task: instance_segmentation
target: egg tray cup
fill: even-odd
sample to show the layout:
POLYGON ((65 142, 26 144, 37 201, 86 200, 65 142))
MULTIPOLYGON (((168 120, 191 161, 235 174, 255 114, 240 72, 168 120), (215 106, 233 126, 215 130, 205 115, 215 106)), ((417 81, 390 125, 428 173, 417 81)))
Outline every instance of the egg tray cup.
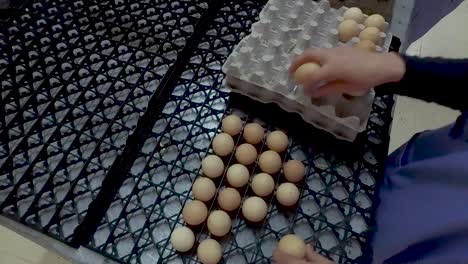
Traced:
MULTIPOLYGON (((288 70, 293 58, 303 53, 308 48, 328 48, 344 46, 351 47, 360 41, 356 37, 345 43, 339 41, 337 27, 343 20, 343 14, 349 8, 332 9, 328 1, 317 2, 305 0, 294 1, 270 0, 260 13, 260 20, 252 25, 251 34, 245 37, 235 48, 223 66, 223 70, 226 74, 225 83, 232 91, 252 98, 263 103, 276 103, 286 111, 300 114, 303 120, 321 129, 331 133, 337 138, 349 141, 354 141, 359 133, 365 131, 375 95, 374 90, 362 96, 356 97, 342 95, 313 100, 304 95, 303 89, 295 85, 289 77, 288 70)), ((378 52, 388 51, 392 43, 392 36, 388 33, 381 32, 378 52)), ((365 25, 359 25, 360 30, 364 29, 365 25)))

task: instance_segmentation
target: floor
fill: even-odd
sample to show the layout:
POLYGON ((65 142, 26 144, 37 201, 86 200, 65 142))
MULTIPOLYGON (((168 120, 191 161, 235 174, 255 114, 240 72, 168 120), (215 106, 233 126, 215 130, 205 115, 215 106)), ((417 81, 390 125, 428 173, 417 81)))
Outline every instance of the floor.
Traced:
POLYGON ((34 263, 48 263, 65 264, 70 263, 63 258, 42 247, 31 241, 26 239, 13 231, 5 227, 0 226, 0 243, 3 245, 0 249, 0 262, 3 263, 33 264, 34 263), (27 254, 23 254, 26 250, 27 254))
POLYGON ((90 263, 97 264, 109 264, 116 263, 86 248, 74 249, 54 239, 36 231, 26 226, 17 223, 5 217, 0 216, 0 263, 17 264, 69 264, 73 263, 86 264, 90 263))
MULTIPOLYGON (((438 56, 452 58, 468 57, 468 36, 460 26, 468 24, 468 0, 461 3, 453 3, 459 6, 448 15, 439 21, 436 25, 420 38, 411 44, 407 50, 407 54, 418 56, 438 56)), ((416 133, 422 131, 441 127, 455 121, 459 112, 435 104, 431 104, 405 97, 399 96, 395 107, 394 120, 392 126, 390 146, 390 152, 392 152, 404 143, 416 133)))
POLYGON ((66 264, 70 263, 64 258, 55 253, 47 247, 47 249, 32 241, 19 234, 16 228, 9 229, 8 223, 3 222, 0 226, 0 263, 23 264, 38 264, 47 263, 66 264), (27 251, 27 254, 23 253, 27 251))
MULTIPOLYGON (((13 222, 0 216, 0 263, 22 264, 63 263, 112 263, 85 249, 74 250, 43 235, 13 222)), ((468 36, 459 25, 468 25, 468 0, 453 0, 448 2, 440 14, 446 13, 456 8, 452 13, 441 20, 430 30, 426 33, 425 29, 418 26, 420 30, 407 32, 402 38, 410 40, 417 39, 407 50, 407 54, 422 56, 440 56, 454 58, 468 56, 468 36)), ((454 121, 458 112, 434 104, 430 104, 404 97, 399 97, 395 109, 391 134, 390 151, 394 150, 408 140, 414 133, 443 126, 454 121)), ((414 2, 414 0, 396 0, 396 11, 401 15, 393 17, 394 32, 405 32, 407 24, 417 16, 422 16, 423 5, 426 10, 430 2, 441 3, 437 0, 422 0, 414 2)), ((433 18, 429 21, 438 21, 442 15, 433 18)), ((431 22, 420 22, 430 27, 431 22)))

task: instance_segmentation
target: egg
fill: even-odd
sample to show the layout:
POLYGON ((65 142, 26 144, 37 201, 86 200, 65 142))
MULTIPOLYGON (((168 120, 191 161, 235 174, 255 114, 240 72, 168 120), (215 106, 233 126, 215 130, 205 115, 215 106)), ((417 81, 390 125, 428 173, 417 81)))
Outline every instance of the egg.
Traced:
POLYGON ((192 193, 195 199, 205 202, 209 201, 213 198, 216 192, 216 187, 213 181, 210 179, 206 177, 200 177, 195 180, 195 181, 192 186, 192 193))
POLYGON ((224 164, 222 160, 218 156, 214 155, 209 155, 202 160, 202 170, 204 174, 210 178, 216 178, 222 175, 224 170, 224 164))
POLYGON ((355 44, 355 47, 366 50, 373 52, 377 51, 376 50, 376 46, 375 43, 369 40, 364 40, 355 44))
POLYGON ((287 147, 289 142, 288 143, 288 138, 286 134, 283 132, 279 130, 272 132, 268 135, 266 142, 267 145, 269 149, 275 151, 279 153, 284 151, 287 147))
POLYGON ((219 156, 223 157, 228 155, 233 151, 234 147, 234 141, 232 137, 229 134, 225 133, 221 133, 216 136, 213 140, 212 147, 214 152, 219 156))
POLYGON ((359 33, 359 26, 357 22, 353 20, 345 20, 339 24, 338 28, 339 40, 342 42, 346 42, 350 41, 353 37, 357 37, 359 33))
POLYGON ((345 20, 353 20, 360 24, 363 23, 365 17, 361 9, 356 7, 351 7, 353 8, 350 8, 345 12, 343 16, 345 20))
POLYGON ((229 184, 234 187, 238 188, 242 187, 248 183, 250 176, 249 169, 248 171, 247 167, 241 164, 235 164, 231 166, 230 166, 228 170, 227 169, 226 177, 229 184))
POLYGON ((269 150, 264 152, 260 155, 258 164, 262 171, 271 174, 278 172, 281 168, 282 163, 280 155, 277 152, 269 150))
POLYGON ((378 44, 380 41, 380 31, 378 28, 374 27, 369 27, 365 29, 360 33, 359 37, 361 41, 367 40, 371 41, 375 44, 378 44))
POLYGON ((196 200, 192 200, 194 201, 187 202, 184 207, 182 213, 183 218, 184 220, 187 224, 195 226, 200 224, 204 222, 207 217, 208 213, 208 210, 206 206, 203 202, 196 200))
POLYGON ((240 133, 242 129, 242 122, 240 118, 238 116, 234 115, 229 115, 222 120, 222 126, 221 130, 225 133, 229 134, 230 136, 234 136, 240 133))
POLYGON ((245 200, 242 206, 242 212, 245 218, 250 221, 253 222, 259 222, 263 220, 266 216, 268 209, 268 207, 265 201, 261 198, 254 196, 245 200))
POLYGON ((214 264, 219 263, 222 257, 222 250, 221 246, 216 240, 212 239, 206 239, 200 243, 197 249, 197 255, 200 262, 204 264, 214 264))
POLYGON ((227 213, 221 210, 214 210, 216 211, 212 211, 208 217, 207 222, 207 226, 210 233, 216 236, 221 237, 227 234, 231 229, 231 219, 227 213))
POLYGON ((278 244, 278 249, 283 252, 289 255, 297 258, 302 259, 305 257, 306 251, 306 245, 303 239, 297 236, 298 235, 288 234, 281 238, 281 239, 278 244))
POLYGON ((264 128, 260 125, 256 123, 250 123, 246 125, 244 129, 243 136, 246 142, 252 144, 257 144, 261 142, 264 136, 264 128))
POLYGON ((283 169, 283 173, 286 179, 290 182, 296 183, 300 181, 304 178, 305 174, 305 167, 301 161, 295 160, 290 160, 284 164, 283 169))
POLYGON ((282 183, 277 189, 276 193, 276 197, 279 203, 285 206, 291 206, 296 204, 299 198, 300 194, 299 190, 296 185, 288 182, 286 183, 282 183))
POLYGON ((258 174, 252 179, 251 186, 252 189, 255 194, 261 197, 264 197, 270 195, 274 190, 275 186, 275 182, 271 176, 269 174, 265 173, 261 173, 259 174, 258 174))
POLYGON ((186 227, 177 227, 172 233, 170 239, 170 241, 174 249, 180 252, 186 252, 190 250, 193 246, 195 241, 195 236, 191 229, 190 229, 186 227))
POLYGON ((246 143, 243 144, 237 147, 235 155, 237 161, 242 164, 247 166, 255 162, 255 161, 257 157, 257 152, 256 148, 253 145, 246 143))
POLYGON ((319 64, 311 62, 310 62, 302 64, 300 67, 298 67, 294 73, 294 80, 296 84, 301 85, 305 85, 307 81, 308 76, 309 76, 321 68, 319 64))
POLYGON ((220 207, 224 210, 229 212, 239 208, 241 201, 241 196, 237 190, 233 188, 226 188, 219 192, 217 200, 220 207))
POLYGON ((364 25, 367 27, 375 27, 382 31, 385 31, 386 24, 384 23, 386 22, 384 17, 378 14, 375 14, 370 16, 365 20, 364 25))

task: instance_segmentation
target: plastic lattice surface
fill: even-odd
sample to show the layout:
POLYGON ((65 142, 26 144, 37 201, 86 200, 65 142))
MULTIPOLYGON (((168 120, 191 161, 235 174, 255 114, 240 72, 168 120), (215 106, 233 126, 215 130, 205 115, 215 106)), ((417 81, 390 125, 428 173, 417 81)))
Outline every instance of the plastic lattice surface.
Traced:
MULTIPOLYGON (((0 204, 1 213, 67 242, 73 239, 73 232, 83 219, 88 219, 90 205, 102 193, 102 182, 114 176, 109 173, 119 158, 132 164, 113 196, 112 202, 87 247, 123 263, 197 263, 196 255, 179 255, 170 247, 169 238, 173 229, 182 224, 181 208, 191 198, 190 187, 199 173, 201 159, 210 151, 211 140, 219 131, 220 122, 225 114, 234 112, 242 117, 243 122, 258 121, 269 131, 279 128, 287 129, 290 143, 284 159, 301 159, 307 167, 306 180, 300 184, 301 198, 296 210, 282 211, 270 200, 267 220, 260 226, 249 226, 240 216, 234 219, 231 237, 222 240, 224 263, 265 263, 271 259, 271 253, 281 235, 295 232, 311 243, 323 254, 341 263, 354 263, 365 249, 367 236, 365 232, 372 224, 371 200, 376 179, 382 172, 382 165, 387 153, 389 128, 393 97, 377 95, 366 130, 354 145, 344 144, 304 124, 298 116, 290 115, 271 106, 255 103, 247 98, 233 96, 223 84, 224 76, 221 67, 238 42, 247 34, 265 3, 258 1, 187 1, 141 0, 86 1, 34 0, 26 5, 22 17, 8 20, 0 25, 0 204), (162 112, 148 113, 159 87, 170 93, 168 98, 154 101, 164 106, 162 112), (118 155, 128 149, 128 139, 138 137, 140 150, 126 158, 118 155), (145 125, 138 122, 149 113, 153 121, 147 134, 138 134, 145 125), (171 66, 180 70, 171 72, 171 66)), ((208 234, 203 230, 197 234, 198 241, 208 234)))
MULTIPOLYGON (((219 132, 220 121, 225 114, 233 112, 241 116, 245 123, 255 120, 271 131, 278 127, 288 129, 290 144, 285 157, 303 160, 307 167, 306 181, 300 185, 301 199, 295 211, 282 212, 271 199, 267 220, 260 226, 251 226, 238 216, 233 221, 231 236, 222 240, 224 263, 263 263, 268 262, 279 238, 285 234, 295 232, 311 243, 323 254, 341 263, 355 262, 364 250, 367 236, 365 232, 372 224, 371 207, 375 178, 382 173, 382 162, 386 155, 393 97, 377 95, 368 125, 357 146, 352 147, 312 128, 287 127, 285 123, 304 123, 296 116, 291 117, 271 106, 254 103, 245 97, 235 101, 223 83, 224 75, 221 71, 221 66, 235 46, 246 34, 262 8, 262 4, 256 1, 227 1, 209 24, 207 30, 198 41, 189 61, 176 81, 162 113, 158 114, 152 130, 106 215, 89 246, 116 259, 130 263, 198 263, 195 254, 180 255, 174 251, 169 242, 170 236, 175 227, 182 225, 181 210, 186 202, 191 199, 191 184, 199 174, 201 160, 209 152, 212 138, 219 132), (349 148, 352 155, 342 155, 349 148), (326 146, 317 143, 327 142, 326 146)), ((208 237, 205 230, 196 234, 198 240, 208 237)))
POLYGON ((134 132, 139 118, 146 110, 150 99, 163 77, 176 60, 178 53, 186 46, 188 38, 192 35, 196 24, 208 9, 207 2, 197 0, 159 1, 80 1, 45 0, 28 2, 20 17, 10 19, 0 25, 0 84, 1 98, 0 121, 0 202, 1 213, 39 229, 62 240, 69 241, 73 231, 87 212, 88 206, 100 190, 102 182, 109 168, 126 144, 128 136, 134 132))
POLYGON ((153 263, 157 260, 163 263, 176 256, 168 246, 168 238, 172 229, 179 220, 180 210, 189 194, 191 183, 197 175, 200 165, 200 160, 209 149, 211 139, 215 134, 226 107, 229 96, 228 89, 220 87, 224 76, 221 71, 221 66, 233 48, 246 33, 257 16, 263 4, 246 1, 243 5, 229 2, 219 12, 197 45, 196 49, 176 83, 173 92, 161 114, 157 116, 152 132, 146 141, 127 178, 108 212, 105 220, 94 236, 92 246, 126 262, 153 263))

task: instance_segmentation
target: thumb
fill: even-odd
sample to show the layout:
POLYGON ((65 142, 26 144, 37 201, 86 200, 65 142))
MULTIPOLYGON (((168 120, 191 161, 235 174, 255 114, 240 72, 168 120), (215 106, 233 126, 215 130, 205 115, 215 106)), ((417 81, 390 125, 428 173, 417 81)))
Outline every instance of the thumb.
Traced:
POLYGON ((295 72, 302 64, 309 62, 314 62, 319 64, 323 64, 327 56, 326 54, 327 50, 325 49, 310 49, 308 50, 307 50, 302 54, 294 59, 289 69, 289 73, 291 74, 295 72))
POLYGON ((311 74, 305 77, 304 83, 302 85, 306 93, 310 93, 314 90, 321 86, 320 85, 333 82, 336 78, 337 77, 331 67, 327 66, 323 66, 311 74))
POLYGON ((273 259, 275 263, 280 264, 309 264, 308 261, 289 255, 286 253, 278 249, 276 249, 273 255, 273 259))
POLYGON ((339 81, 335 81, 326 84, 318 88, 314 89, 310 92, 311 96, 315 98, 332 95, 335 95, 340 94, 350 89, 352 85, 346 82, 339 81))
POLYGON ((309 263, 316 264, 333 264, 333 262, 314 251, 314 250, 311 245, 307 245, 306 249, 306 253, 305 258, 309 263))

